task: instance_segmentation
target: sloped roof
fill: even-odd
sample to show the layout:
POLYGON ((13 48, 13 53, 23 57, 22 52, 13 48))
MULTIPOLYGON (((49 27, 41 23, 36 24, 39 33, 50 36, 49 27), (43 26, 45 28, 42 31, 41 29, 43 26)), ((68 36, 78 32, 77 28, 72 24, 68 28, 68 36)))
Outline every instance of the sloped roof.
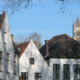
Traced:
POLYGON ((76 27, 80 27, 80 22, 78 17, 77 16, 76 23, 76 27))
MULTIPOLYGON (((70 37, 65 34, 57 36, 56 36, 49 40, 48 45, 49 49, 49 53, 48 57, 51 58, 80 58, 80 43, 70 37)), ((45 51, 46 47, 44 44, 40 50, 40 51, 43 56, 46 56, 46 52, 45 51)))
POLYGON ((0 16, 0 29, 1 29, 4 18, 5 14, 5 12, 3 12, 0 16))
MULTIPOLYGON (((16 44, 17 47, 20 48, 20 57, 21 57, 28 45, 30 41, 22 43, 19 44, 16 44)), ((35 44, 38 44, 36 43, 38 42, 34 41, 35 44)))

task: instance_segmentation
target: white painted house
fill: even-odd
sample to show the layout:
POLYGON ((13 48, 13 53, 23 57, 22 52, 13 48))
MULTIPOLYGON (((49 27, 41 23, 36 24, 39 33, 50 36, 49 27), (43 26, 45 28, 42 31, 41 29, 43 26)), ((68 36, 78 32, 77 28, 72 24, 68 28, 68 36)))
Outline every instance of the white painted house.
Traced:
POLYGON ((19 71, 18 68, 19 68, 18 64, 19 66, 18 57, 18 53, 16 53, 16 48, 13 42, 12 37, 10 32, 7 18, 5 12, 3 12, 0 16, 0 80, 18 80, 19 74, 18 75, 19 71))
MULTIPOLYGON (((56 36, 52 38, 49 40, 45 40, 45 44, 41 47, 40 52, 39 51, 32 40, 31 39, 30 43, 22 45, 21 46, 20 48, 22 49, 20 54, 19 63, 19 74, 22 78, 22 80, 80 80, 80 43, 78 41, 80 40, 75 40, 74 39, 70 37, 65 34, 57 36, 56 36)), ((80 25, 79 20, 76 20, 79 22, 76 24, 80 25)), ((78 31, 77 39, 78 39, 78 35, 80 37, 78 31)), ((75 30, 73 29, 74 33, 73 34, 75 33, 76 34, 75 30)), ((74 26, 72 27, 74 28, 74 26)), ((78 27, 79 29, 79 26, 78 27)))
MULTIPOLYGON (((45 80, 45 78, 47 78, 46 74, 47 76, 48 69, 48 65, 47 64, 40 53, 38 49, 35 45, 33 41, 31 40, 27 47, 25 49, 23 53, 20 57, 19 62, 19 74, 22 78, 22 80, 45 80)), ((49 79, 46 79, 47 80, 49 79)))
POLYGON ((30 42, 28 45, 21 54, 21 55, 19 59, 19 74, 22 78, 22 80, 80 80, 80 43, 76 41, 68 36, 64 34, 62 35, 56 36, 49 40, 46 40, 45 43, 40 50, 40 53, 39 51, 32 40, 30 42))

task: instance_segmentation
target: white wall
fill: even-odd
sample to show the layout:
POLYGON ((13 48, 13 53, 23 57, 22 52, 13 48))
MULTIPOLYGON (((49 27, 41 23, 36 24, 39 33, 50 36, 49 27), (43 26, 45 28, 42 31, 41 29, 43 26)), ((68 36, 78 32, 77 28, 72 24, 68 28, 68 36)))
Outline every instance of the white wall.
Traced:
POLYGON ((74 76, 73 65, 76 64, 80 64, 80 59, 50 59, 50 63, 49 67, 52 78, 51 80, 53 80, 53 64, 60 64, 60 80, 63 80, 63 65, 66 64, 70 64, 70 72, 71 76, 70 74, 70 80, 74 80, 74 76))
MULTIPOLYGON (((6 15, 5 15, 2 26, 0 32, 1 30, 0 35, 1 33, 0 37, 3 37, 1 38, 0 38, 1 40, 2 38, 3 43, 4 43, 4 37, 4 33, 6 33, 6 39, 5 37, 6 43, 7 44, 4 44, 3 45, 0 39, 0 46, 1 48, 0 47, 1 51, 3 48, 4 52, 4 57, 3 55, 4 59, 4 63, 3 61, 4 69, 4 73, 3 71, 4 75, 4 80, 18 80, 19 75, 18 74, 16 75, 13 74, 13 61, 14 57, 13 59, 14 53, 14 49, 11 36, 9 29, 8 21, 6 15), (7 53, 9 53, 9 65, 8 69, 9 73, 7 73, 7 63, 6 58, 7 60, 6 56, 7 58, 7 53), (1 46, 1 44, 3 46, 2 48, 1 46)), ((17 70, 17 74, 18 72, 18 65, 17 63, 17 69, 16 67, 17 70)), ((16 60, 18 63, 18 59, 16 60)), ((18 56, 16 57, 18 58, 18 56)))
POLYGON ((21 77, 21 72, 28 72, 28 76, 29 74, 28 79, 29 80, 35 80, 35 76, 34 78, 36 72, 41 72, 42 74, 42 80, 48 80, 46 79, 45 79, 47 74, 48 69, 48 65, 47 64, 43 58, 35 45, 32 40, 31 41, 26 49, 22 55, 19 60, 19 73, 21 77), (32 65, 29 64, 29 60, 30 58, 34 58, 34 64, 32 65))

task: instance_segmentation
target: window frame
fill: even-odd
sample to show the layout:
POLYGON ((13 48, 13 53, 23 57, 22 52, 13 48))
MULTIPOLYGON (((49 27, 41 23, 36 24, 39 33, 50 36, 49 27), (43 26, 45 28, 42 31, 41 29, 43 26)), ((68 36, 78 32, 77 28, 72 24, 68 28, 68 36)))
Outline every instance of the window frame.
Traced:
MULTIPOLYGON (((80 76, 80 64, 75 64, 73 65, 74 75, 74 80, 77 79, 77 75, 80 76), (76 67, 77 69, 77 70, 75 69, 76 67), (76 72, 74 71, 76 70, 76 72)), ((80 80, 80 77, 79 78, 80 80)))
POLYGON ((29 58, 29 62, 32 66, 34 63, 34 58, 29 58))
POLYGON ((14 65, 13 70, 13 74, 16 75, 17 74, 16 69, 16 55, 14 53, 13 58, 13 67, 14 65))
POLYGON ((8 43, 7 42, 7 32, 4 32, 4 44, 8 43))
POLYGON ((42 73, 40 72, 36 72, 35 75, 35 80, 42 80, 42 73))
POLYGON ((60 80, 60 64, 53 64, 53 80, 60 80))
POLYGON ((6 58, 7 62, 7 73, 9 73, 9 65, 10 61, 9 63, 10 58, 10 54, 8 52, 7 54, 7 60, 6 58))
POLYGON ((63 80, 70 80, 70 64, 63 64, 63 80))
POLYGON ((28 80, 28 72, 21 72, 21 76, 22 80, 28 80), (22 76, 22 74, 23 74, 23 75, 22 76))

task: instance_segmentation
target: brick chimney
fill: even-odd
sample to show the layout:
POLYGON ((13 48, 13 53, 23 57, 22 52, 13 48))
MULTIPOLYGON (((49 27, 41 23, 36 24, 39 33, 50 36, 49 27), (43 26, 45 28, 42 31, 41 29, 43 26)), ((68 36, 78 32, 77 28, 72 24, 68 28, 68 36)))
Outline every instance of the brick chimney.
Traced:
POLYGON ((45 52, 47 57, 49 54, 49 49, 48 44, 49 40, 45 40, 45 52))

